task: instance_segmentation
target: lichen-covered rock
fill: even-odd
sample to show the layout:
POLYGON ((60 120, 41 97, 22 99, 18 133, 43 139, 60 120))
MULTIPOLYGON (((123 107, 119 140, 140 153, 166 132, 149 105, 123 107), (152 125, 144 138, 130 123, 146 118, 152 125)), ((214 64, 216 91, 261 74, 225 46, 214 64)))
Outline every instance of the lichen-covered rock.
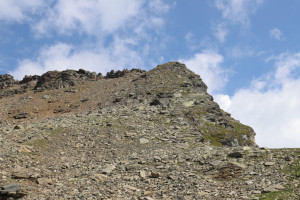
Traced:
POLYGON ((25 75, 25 77, 18 83, 23 84, 24 84, 28 83, 32 81, 37 81, 38 80, 40 76, 36 75, 33 76, 29 75, 31 76, 25 75))

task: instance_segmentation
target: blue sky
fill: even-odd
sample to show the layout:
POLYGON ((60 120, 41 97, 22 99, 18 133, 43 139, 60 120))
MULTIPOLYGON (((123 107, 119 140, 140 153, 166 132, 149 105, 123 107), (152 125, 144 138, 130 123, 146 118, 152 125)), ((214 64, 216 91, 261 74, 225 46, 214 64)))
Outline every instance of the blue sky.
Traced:
POLYGON ((84 68, 88 70, 105 73, 113 69, 134 68, 150 69, 165 62, 177 60, 186 64, 190 69, 199 74, 209 87, 209 91, 224 110, 228 111, 237 119, 253 127, 257 134, 256 140, 260 146, 275 147, 300 147, 300 39, 299 35, 300 31, 300 1, 296 0, 283 1, 279 0, 153 0, 51 0, 44 1, 36 0, 12 0, 8 1, 0 0, 0 74, 10 73, 17 79, 22 79, 25 75, 36 74, 40 75, 46 71, 84 68))

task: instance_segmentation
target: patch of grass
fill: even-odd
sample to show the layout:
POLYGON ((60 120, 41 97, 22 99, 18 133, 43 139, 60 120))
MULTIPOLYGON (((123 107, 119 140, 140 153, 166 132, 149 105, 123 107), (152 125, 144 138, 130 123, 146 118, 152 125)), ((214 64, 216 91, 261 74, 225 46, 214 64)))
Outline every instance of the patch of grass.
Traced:
POLYGON ((187 119, 190 123, 193 123, 198 126, 198 129, 204 132, 203 134, 204 140, 209 141, 212 145, 216 146, 220 146, 228 144, 235 139, 237 139, 240 146, 241 145, 251 145, 252 141, 248 139, 246 141, 245 136, 249 138, 253 137, 254 132, 252 128, 243 124, 239 123, 238 121, 232 120, 227 123, 233 127, 229 127, 225 128, 225 126, 216 124, 212 122, 206 121, 200 125, 202 117, 208 114, 208 113, 203 106, 198 105, 191 111, 189 110, 185 111, 185 115, 187 119))
POLYGON ((220 146, 228 144, 235 139, 237 139, 239 143, 239 145, 251 145, 251 140, 246 140, 242 137, 244 136, 251 137, 252 131, 253 133, 252 128, 237 122, 231 122, 232 126, 233 124, 233 129, 227 128, 223 126, 217 124, 209 123, 211 122, 206 122, 204 126, 199 128, 205 132, 203 135, 205 140, 210 140, 211 144, 215 146, 220 146))
POLYGON ((283 170, 286 174, 290 175, 291 178, 295 178, 299 180, 300 180, 300 149, 296 149, 295 152, 294 156, 296 157, 296 161, 295 159, 294 162, 283 170))
POLYGON ((59 127, 54 129, 50 129, 46 130, 50 133, 50 137, 56 134, 60 134, 64 132, 65 130, 65 128, 59 127))
POLYGON ((266 193, 268 194, 262 194, 258 196, 260 198, 258 199, 268 200, 272 200, 279 199, 277 200, 298 199, 300 196, 299 197, 300 190, 300 186, 299 182, 298 185, 294 185, 291 183, 295 180, 300 180, 300 149, 298 150, 290 150, 288 154, 292 154, 293 151, 295 151, 295 155, 297 159, 290 165, 283 169, 283 172, 290 177, 289 178, 290 183, 286 185, 285 184, 285 189, 281 191, 266 193))
POLYGON ((49 135, 48 134, 49 139, 39 138, 41 139, 32 140, 27 142, 26 144, 34 147, 39 149, 43 149, 47 148, 48 145, 52 144, 60 138, 61 132, 62 134, 65 130, 65 128, 59 127, 60 128, 52 129, 48 129, 49 135))
POLYGON ((28 143, 36 148, 45 148, 46 146, 49 142, 49 140, 43 139, 36 139, 38 140, 31 141, 28 143))
POLYGON ((282 190, 284 191, 272 192, 264 194, 261 194, 259 197, 259 199, 266 200, 286 200, 290 199, 291 195, 294 192, 291 190, 282 190))

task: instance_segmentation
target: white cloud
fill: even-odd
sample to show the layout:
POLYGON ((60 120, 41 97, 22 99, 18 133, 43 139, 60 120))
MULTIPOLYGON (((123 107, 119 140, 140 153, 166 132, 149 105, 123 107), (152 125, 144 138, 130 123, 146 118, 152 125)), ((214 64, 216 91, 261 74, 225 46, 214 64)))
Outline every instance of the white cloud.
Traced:
POLYGON ((239 23, 245 25, 249 25, 249 16, 254 13, 255 13, 256 9, 262 4, 264 0, 216 0, 215 3, 216 7, 222 12, 222 15, 223 19, 227 20, 233 23, 239 23))
POLYGON ((47 35, 54 31, 60 34, 65 34, 67 35, 75 33, 93 35, 99 37, 105 36, 108 34, 112 34, 118 31, 123 30, 139 33, 139 34, 147 28, 151 28, 164 25, 164 21, 162 15, 169 11, 170 6, 162 0, 149 1, 143 0, 83 0, 57 0, 53 7, 53 8, 47 10, 45 16, 37 23, 32 26, 38 36, 42 36, 47 35))
POLYGON ((299 75, 300 59, 300 53, 291 54, 289 53, 284 53, 275 58, 277 61, 276 63, 275 80, 281 84, 283 84, 288 81, 292 80, 295 78, 294 75, 299 75))
MULTIPOLYGON (((82 43, 75 45, 59 42, 44 47, 40 49, 36 58, 20 60, 17 67, 11 73, 18 79, 22 79, 24 75, 41 74, 49 70, 63 70, 69 68, 76 69, 81 68, 104 73, 108 70, 122 68, 123 66, 130 67, 139 67, 143 66, 145 57, 156 52, 163 47, 164 41, 164 37, 162 36, 155 40, 153 39, 163 27, 164 22, 163 15, 171 8, 161 0, 149 1, 143 0, 53 0, 53 6, 44 10, 45 16, 39 18, 39 21, 30 21, 30 25, 35 28, 37 34, 41 37, 50 35, 53 33, 67 35, 78 34, 83 34, 92 35, 94 40, 90 42, 89 37, 82 43)), ((150 58, 147 62, 151 62, 156 58, 150 58)))
POLYGON ((223 56, 213 51, 204 51, 202 52, 194 55, 192 58, 188 59, 183 59, 179 60, 180 62, 185 63, 188 68, 194 72, 200 75, 204 82, 207 84, 209 93, 213 93, 223 88, 225 85, 227 81, 227 73, 222 69, 220 65, 223 61, 223 56))
POLYGON ((79 33, 82 32, 90 34, 99 34, 99 31, 102 31, 110 33, 126 25, 126 23, 131 17, 136 17, 139 12, 144 1, 138 0, 100 0, 84 0, 86 1, 78 0, 58 0, 55 4, 52 9, 48 9, 46 13, 46 17, 42 19, 39 23, 35 25, 35 29, 42 34, 46 34, 47 32, 55 30, 55 31, 60 33, 67 34, 71 31, 77 30, 79 33))
POLYGON ((236 58, 249 57, 255 55, 255 53, 250 47, 244 48, 237 46, 235 46, 231 48, 227 48, 227 56, 232 58, 236 58))
POLYGON ((165 13, 169 11, 170 7, 169 5, 164 3, 163 0, 153 0, 151 1, 150 1, 149 5, 150 9, 154 11, 154 12, 161 13, 165 13))
POLYGON ((79 50, 73 46, 63 43, 59 43, 42 49, 37 59, 33 60, 26 59, 20 61, 18 67, 14 70, 8 73, 13 75, 16 79, 20 80, 26 75, 33 75, 35 74, 40 75, 46 72, 52 70, 56 70, 77 69, 83 68, 90 71, 102 72, 105 75, 106 72, 114 69, 122 69, 124 66, 129 67, 142 66, 143 62, 140 56, 136 52, 131 50, 128 46, 128 41, 116 38, 114 44, 107 49, 90 50, 84 49, 79 50))
POLYGON ((8 1, 0 1, 0 20, 23 23, 28 23, 32 28, 35 35, 39 37, 48 36, 53 33, 71 35, 75 33, 93 35, 101 38, 103 36, 114 33, 122 29, 134 31, 140 31, 147 27, 152 27, 161 26, 165 23, 161 16, 169 11, 170 6, 162 0, 155 0, 151 1, 141 0, 45 0, 47 1, 33 0, 20 1, 18 0, 10 0, 8 1))
POLYGON ((30 14, 34 14, 46 6, 43 1, 37 0, 28 0, 24 1, 16 0, 3 0, 1 1, 0 2, 0 11, 1 9, 0 16, 0 20, 11 21, 23 22, 23 21, 28 19, 28 15, 30 14))
POLYGON ((283 40, 284 38, 284 34, 281 32, 282 31, 277 28, 273 28, 275 29, 270 30, 269 34, 270 34, 271 39, 279 40, 283 40))
POLYGON ((184 39, 185 37, 186 42, 191 42, 193 40, 194 36, 195 35, 191 32, 189 32, 185 35, 184 39))
POLYGON ((231 105, 232 102, 229 96, 227 95, 221 94, 217 94, 212 97, 214 97, 214 101, 218 103, 223 110, 228 110, 231 105))
POLYGON ((254 80, 249 88, 241 89, 239 90, 231 97, 225 95, 221 95, 217 98, 215 98, 222 108, 229 112, 243 123, 247 124, 253 127, 257 134, 256 138, 258 145, 270 147, 300 147, 300 100, 300 53, 290 54, 287 53, 277 56, 275 64, 276 70, 271 73, 254 80))
POLYGON ((222 43, 224 43, 225 40, 227 35, 228 35, 228 31, 225 25, 226 24, 219 24, 215 27, 213 27, 214 34, 217 39, 222 43))
POLYGON ((191 50, 195 50, 200 47, 200 44, 198 40, 197 42, 197 39, 193 33, 191 32, 189 32, 185 34, 184 39, 186 43, 186 46, 191 50))

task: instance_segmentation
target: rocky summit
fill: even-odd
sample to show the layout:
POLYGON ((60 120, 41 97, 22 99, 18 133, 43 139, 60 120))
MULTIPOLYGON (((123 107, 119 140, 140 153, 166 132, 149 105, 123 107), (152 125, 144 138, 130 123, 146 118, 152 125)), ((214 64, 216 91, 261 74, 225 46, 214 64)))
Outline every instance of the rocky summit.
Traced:
POLYGON ((148 71, 137 69, 108 72, 105 76, 84 70, 49 71, 41 76, 25 76, 23 80, 17 81, 10 75, 0 75, 0 199, 114 199, 127 200, 178 199, 186 200, 195 199, 300 199, 300 149, 271 149, 258 147, 255 142, 255 133, 253 129, 232 118, 230 114, 222 110, 207 92, 207 87, 200 76, 189 70, 185 65, 178 62, 169 62, 148 71))

